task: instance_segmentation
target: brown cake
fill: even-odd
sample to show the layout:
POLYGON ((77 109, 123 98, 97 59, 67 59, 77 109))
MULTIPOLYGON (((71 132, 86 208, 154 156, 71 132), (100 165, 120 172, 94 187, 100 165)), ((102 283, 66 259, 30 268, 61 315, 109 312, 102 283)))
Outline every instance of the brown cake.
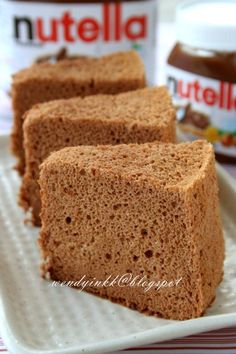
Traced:
POLYGON ((52 154, 41 166, 40 180, 42 203, 42 228, 40 238, 41 249, 44 261, 43 272, 55 280, 78 282, 70 285, 77 285, 81 278, 102 280, 131 273, 133 277, 143 277, 148 281, 165 281, 169 284, 158 290, 153 288, 145 292, 143 286, 118 286, 88 286, 85 290, 140 311, 170 319, 183 320, 201 316, 214 299, 216 288, 222 278, 224 247, 219 211, 218 194, 213 148, 208 142, 198 141, 192 143, 172 144, 148 143, 142 145, 86 146, 66 148, 52 154))
POLYGON ((159 88, 146 88, 117 95, 96 95, 83 98, 75 98, 67 100, 61 100, 48 102, 43 104, 39 104, 30 110, 26 115, 24 126, 25 154, 26 154, 26 171, 23 180, 20 196, 20 203, 25 210, 32 209, 33 219, 33 224, 40 225, 40 199, 38 182, 39 172, 39 166, 46 157, 52 152, 68 146, 108 144, 129 143, 140 143, 149 142, 157 140, 165 142, 175 142, 175 112, 172 106, 171 99, 165 87, 159 88))
POLYGON ((22 175, 24 171, 24 157, 22 129, 22 122, 24 113, 36 103, 44 102, 56 99, 67 98, 78 96, 85 96, 100 93, 113 94, 141 88, 145 86, 145 81, 144 66, 138 54, 134 51, 128 52, 121 52, 109 55, 99 58, 88 58, 82 57, 75 60, 62 60, 54 64, 48 62, 36 64, 27 69, 21 71, 13 77, 12 95, 13 101, 14 119, 14 123, 12 135, 12 149, 18 160, 18 170, 22 175))

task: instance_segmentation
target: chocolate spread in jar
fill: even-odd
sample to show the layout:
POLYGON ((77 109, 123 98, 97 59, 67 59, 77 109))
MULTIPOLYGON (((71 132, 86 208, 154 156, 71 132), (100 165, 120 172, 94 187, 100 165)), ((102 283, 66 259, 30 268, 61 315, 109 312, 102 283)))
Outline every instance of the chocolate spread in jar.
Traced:
POLYGON ((225 21, 224 13, 219 20, 218 15, 224 11, 232 11, 232 7, 236 7, 236 2, 229 1, 196 1, 180 6, 177 12, 177 33, 178 41, 169 55, 167 69, 167 83, 172 94, 177 109, 178 125, 183 136, 188 139, 205 138, 214 144, 217 159, 226 162, 236 162, 236 44, 231 33, 236 33, 236 23, 229 15, 225 21), (201 16, 202 11, 211 13, 211 17, 201 16), (192 17, 196 18, 191 25, 192 17), (221 32, 225 33, 223 38, 221 32), (211 19, 215 17, 215 22, 211 19))
POLYGON ((38 1, 34 0, 2 0, 0 7, 1 24, 4 20, 3 60, 1 64, 5 72, 9 72, 8 80, 10 83, 10 74, 30 65, 34 62, 50 59, 57 59, 58 53, 73 57, 79 55, 101 56, 113 52, 134 49, 138 51, 143 59, 146 67, 148 81, 152 82, 154 78, 155 42, 156 14, 156 0, 136 0, 120 1, 96 0, 92 1, 78 0, 61 1, 49 0, 38 1))

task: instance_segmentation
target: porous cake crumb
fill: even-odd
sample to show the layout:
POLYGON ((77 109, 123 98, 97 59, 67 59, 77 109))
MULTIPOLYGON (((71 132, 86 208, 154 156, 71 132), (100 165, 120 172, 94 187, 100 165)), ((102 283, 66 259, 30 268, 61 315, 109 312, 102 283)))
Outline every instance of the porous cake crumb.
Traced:
POLYGON ((216 289, 222 278, 224 254, 224 245, 219 210, 218 193, 213 148, 208 142, 196 141, 191 143, 171 144, 154 143, 108 146, 85 146, 66 148, 52 154, 41 164, 40 181, 42 204, 42 229, 40 235, 40 244, 44 262, 43 269, 52 279, 60 281, 79 281, 84 275, 88 280, 97 279, 102 280, 124 274, 135 276, 143 276, 150 281, 166 280, 171 281, 181 280, 176 287, 165 287, 158 291, 153 288, 145 292, 141 286, 106 286, 100 287, 88 286, 85 290, 137 310, 169 319, 184 320, 201 316, 214 299, 216 289))
POLYGON ((53 101, 37 105, 26 113, 24 125, 24 133, 26 164, 26 169, 20 193, 20 204, 27 210, 32 209, 32 220, 35 225, 40 225, 40 199, 38 182, 39 172, 39 166, 46 157, 52 152, 68 146, 108 144, 131 143, 143 143, 158 140, 164 142, 175 142, 175 112, 171 102, 171 99, 165 87, 159 88, 146 88, 116 95, 96 95, 83 98, 76 98, 65 100, 53 101))
POLYGON ((30 67, 15 74, 13 78, 12 93, 14 117, 14 121, 12 135, 12 150, 18 160, 17 170, 23 175, 24 169, 24 160, 23 137, 22 125, 24 113, 37 103, 44 102, 56 99, 67 98, 78 96, 85 96, 99 93, 112 94, 138 89, 145 86, 145 75, 144 66, 137 52, 133 51, 127 52, 120 52, 112 54, 99 58, 82 57, 73 60, 67 59, 54 63, 47 62, 35 64, 30 67))

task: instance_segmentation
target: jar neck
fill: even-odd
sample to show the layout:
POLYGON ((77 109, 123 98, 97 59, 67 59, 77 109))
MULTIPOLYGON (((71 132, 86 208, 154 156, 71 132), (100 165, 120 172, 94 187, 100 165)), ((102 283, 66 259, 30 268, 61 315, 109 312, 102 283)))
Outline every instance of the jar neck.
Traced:
POLYGON ((191 72, 201 76, 207 77, 218 80, 236 83, 236 51, 232 53, 221 53, 213 51, 204 50, 184 45, 186 44, 177 43, 174 47, 170 54, 168 59, 168 63, 173 66, 188 72, 191 72))
POLYGON ((186 53, 186 54, 196 56, 196 55, 207 58, 216 56, 217 55, 224 56, 235 55, 236 51, 236 48, 235 51, 227 51, 229 52, 216 50, 209 49, 205 49, 203 48, 190 46, 184 43, 178 42, 177 41, 177 45, 178 45, 182 48, 180 49, 186 53))

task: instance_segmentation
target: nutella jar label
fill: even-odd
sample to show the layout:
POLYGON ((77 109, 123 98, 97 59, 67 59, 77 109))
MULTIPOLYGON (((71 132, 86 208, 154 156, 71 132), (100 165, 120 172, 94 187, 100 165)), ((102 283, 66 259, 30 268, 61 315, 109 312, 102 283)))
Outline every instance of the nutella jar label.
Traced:
POLYGON ((146 67, 148 80, 152 82, 154 78, 155 38, 156 6, 156 0, 136 1, 100 3, 48 3, 16 1, 2 1, 0 6, 1 26, 1 44, 2 48, 0 56, 2 73, 3 71, 5 76, 1 79, 2 85, 8 86, 11 74, 35 62, 54 55, 66 47, 68 55, 84 55, 101 56, 116 51, 135 49, 139 52, 144 61, 146 67))
POLYGON ((167 69, 167 84, 177 110, 177 115, 178 125, 185 138, 192 140, 198 138, 204 138, 213 143, 216 153, 232 157, 236 157, 236 84, 227 82, 223 82, 198 75, 182 70, 168 64, 167 69))

